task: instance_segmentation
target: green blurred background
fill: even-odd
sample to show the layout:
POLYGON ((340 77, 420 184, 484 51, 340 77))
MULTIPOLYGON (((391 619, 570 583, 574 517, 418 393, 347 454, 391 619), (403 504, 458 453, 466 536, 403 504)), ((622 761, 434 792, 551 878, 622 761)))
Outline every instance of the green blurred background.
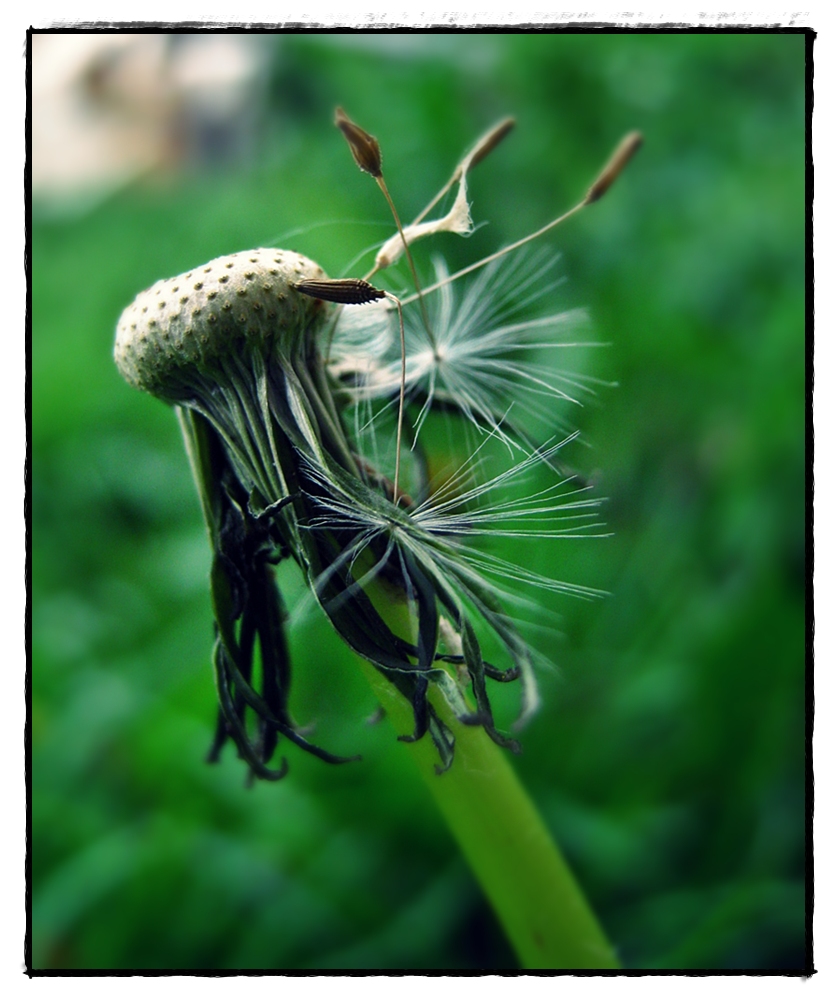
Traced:
POLYGON ((122 383, 110 357, 116 318, 134 295, 154 282, 229 251, 277 243, 310 255, 335 276, 392 227, 375 185, 358 171, 331 119, 337 103, 381 140, 391 192, 406 219, 422 208, 475 137, 503 115, 516 115, 517 130, 471 177, 473 216, 488 223, 468 241, 444 235, 432 246, 459 267, 543 224, 579 198, 617 140, 632 127, 644 130, 647 145, 608 197, 547 238, 567 279, 549 307, 587 306, 598 338, 611 346, 578 359, 588 374, 619 383, 574 416, 586 439, 572 459, 595 477, 613 537, 531 551, 529 566, 612 594, 594 603, 529 592, 544 608, 535 645, 556 668, 540 671, 543 710, 525 732, 516 767, 565 852, 627 967, 793 969, 805 966, 805 505, 805 37, 793 34, 328 35, 34 37, 32 291, 32 959, 34 968, 514 968, 516 960, 389 724, 367 724, 375 703, 357 668, 286 568, 281 581, 294 615, 295 715, 316 724, 316 740, 336 752, 363 753, 364 761, 335 769, 291 749, 288 779, 245 789, 243 765, 228 750, 220 766, 203 764, 216 716, 210 665, 209 551, 174 414, 122 383))

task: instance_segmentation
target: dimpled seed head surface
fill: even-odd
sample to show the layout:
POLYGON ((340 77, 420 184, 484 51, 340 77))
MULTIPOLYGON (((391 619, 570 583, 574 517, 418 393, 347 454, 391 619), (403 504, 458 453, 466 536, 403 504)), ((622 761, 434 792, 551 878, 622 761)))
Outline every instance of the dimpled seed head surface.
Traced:
POLYGON ((324 303, 296 291, 291 285, 299 281, 325 278, 323 270, 311 260, 294 252, 262 248, 226 255, 171 279, 160 281, 139 295, 124 311, 118 323, 114 355, 119 371, 130 384, 175 403, 190 394, 196 377, 219 375, 224 369, 224 360, 251 343, 268 354, 279 338, 287 338, 282 346, 291 351, 297 339, 325 316, 324 303))

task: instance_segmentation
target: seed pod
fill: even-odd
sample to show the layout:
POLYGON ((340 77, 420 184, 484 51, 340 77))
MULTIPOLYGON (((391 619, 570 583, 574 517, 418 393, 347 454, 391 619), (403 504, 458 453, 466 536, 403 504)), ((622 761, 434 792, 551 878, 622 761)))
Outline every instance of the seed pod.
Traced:
POLYGON ((192 396, 196 378, 213 378, 221 376, 229 359, 252 345, 267 357, 274 349, 292 354, 327 314, 325 303, 297 292, 293 285, 303 280, 324 280, 325 272, 311 260, 294 252, 261 248, 220 257, 179 276, 158 282, 140 295, 125 309, 118 323, 114 355, 119 370, 129 383, 169 402, 180 403, 192 396))

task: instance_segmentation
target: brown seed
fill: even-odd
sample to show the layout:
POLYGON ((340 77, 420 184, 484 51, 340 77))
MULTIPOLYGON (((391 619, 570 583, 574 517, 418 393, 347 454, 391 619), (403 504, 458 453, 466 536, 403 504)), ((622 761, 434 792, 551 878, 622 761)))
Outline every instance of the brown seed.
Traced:
POLYGON ((504 119, 491 128, 485 135, 480 138, 473 149, 466 158, 470 170, 494 150, 516 125, 515 118, 509 117, 504 119))
POLYGON ((583 204, 590 204, 600 199, 612 185, 643 143, 643 136, 641 132, 635 131, 624 137, 603 169, 588 191, 583 204))
POLYGON ((293 287, 304 294, 322 300, 345 304, 362 304, 387 297, 385 292, 360 279, 325 279, 323 280, 307 280, 296 283, 293 287))
POLYGON ((356 163, 362 171, 366 172, 377 178, 382 176, 380 147, 376 139, 347 117, 343 109, 339 107, 335 113, 335 124, 343 133, 349 145, 356 163))

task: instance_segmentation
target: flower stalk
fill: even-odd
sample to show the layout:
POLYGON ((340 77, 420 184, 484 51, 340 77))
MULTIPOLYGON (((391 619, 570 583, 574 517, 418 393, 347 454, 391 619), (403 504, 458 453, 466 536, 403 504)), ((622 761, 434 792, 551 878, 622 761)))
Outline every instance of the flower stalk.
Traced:
MULTIPOLYGON (((445 774, 436 774, 434 746, 425 740, 406 745, 429 792, 496 915, 523 969, 540 970, 611 970, 619 968, 619 962, 579 884, 502 749, 490 740, 481 729, 460 723, 444 699, 432 693, 432 701, 441 718, 454 735, 458 752, 445 774)), ((410 723, 410 707, 371 665, 362 659, 360 666, 392 725, 400 732, 410 723)), ((407 606, 393 601, 393 594, 381 594, 389 622, 406 636, 416 629, 407 606)))

